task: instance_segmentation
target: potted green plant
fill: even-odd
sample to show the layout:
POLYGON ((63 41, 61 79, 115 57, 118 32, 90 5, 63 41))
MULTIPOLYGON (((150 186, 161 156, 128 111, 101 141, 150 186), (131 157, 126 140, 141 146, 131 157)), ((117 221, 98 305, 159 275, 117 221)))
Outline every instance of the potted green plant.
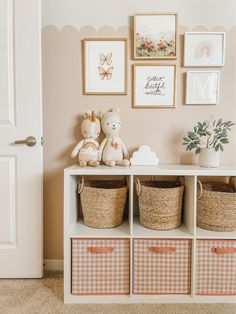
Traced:
POLYGON ((186 146, 186 151, 195 150, 195 154, 199 154, 199 160, 200 166, 205 167, 218 167, 220 162, 219 161, 219 152, 224 150, 223 144, 229 144, 228 136, 228 132, 231 131, 231 127, 236 124, 231 121, 227 121, 225 122, 221 119, 215 120, 211 119, 207 121, 199 122, 194 126, 193 130, 188 132, 186 137, 183 138, 183 142, 182 144, 186 146))

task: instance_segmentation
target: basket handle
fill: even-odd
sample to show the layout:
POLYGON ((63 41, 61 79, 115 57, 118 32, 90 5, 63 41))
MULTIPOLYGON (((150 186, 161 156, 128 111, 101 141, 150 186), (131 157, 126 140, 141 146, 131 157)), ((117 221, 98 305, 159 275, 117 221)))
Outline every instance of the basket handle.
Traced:
POLYGON ((155 253, 163 253, 176 252, 176 247, 149 247, 149 251, 155 253))
POLYGON ((84 178, 82 175, 81 179, 81 183, 79 180, 78 187, 78 192, 80 195, 82 191, 84 186, 84 178))
POLYGON ((199 185, 200 191, 199 195, 197 197, 199 200, 201 198, 203 193, 203 189, 202 184, 200 180, 198 180, 197 183, 199 185))
POLYGON ((106 253, 111 252, 115 249, 112 247, 88 247, 87 250, 88 252, 93 253, 106 253))
POLYGON ((211 250, 212 253, 223 254, 227 254, 236 253, 236 248, 226 248, 212 247, 211 250))
POLYGON ((235 189, 236 187, 235 188, 236 183, 234 182, 233 181, 235 177, 233 176, 232 175, 229 179, 229 184, 231 184, 235 189))
POLYGON ((129 190, 130 183, 129 176, 124 176, 126 177, 126 181, 127 187, 129 190))
POLYGON ((141 188, 141 184, 139 179, 137 176, 135 179, 135 184, 137 196, 140 196, 142 192, 141 188))
POLYGON ((177 178, 177 182, 181 183, 180 184, 180 185, 184 185, 185 184, 185 180, 184 176, 178 176, 177 178))

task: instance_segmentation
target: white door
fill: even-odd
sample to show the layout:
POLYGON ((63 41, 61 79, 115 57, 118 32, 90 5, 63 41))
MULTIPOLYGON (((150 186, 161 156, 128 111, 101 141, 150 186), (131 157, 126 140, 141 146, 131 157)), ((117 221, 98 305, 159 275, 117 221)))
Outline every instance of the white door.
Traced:
POLYGON ((40 0, 0 0, 0 278, 33 278, 42 276, 42 173, 43 169, 42 162, 42 149, 41 142, 42 130, 41 81, 41 4, 40 0), (26 144, 14 144, 16 140, 26 139, 29 135, 36 138, 36 143, 33 147, 26 144))

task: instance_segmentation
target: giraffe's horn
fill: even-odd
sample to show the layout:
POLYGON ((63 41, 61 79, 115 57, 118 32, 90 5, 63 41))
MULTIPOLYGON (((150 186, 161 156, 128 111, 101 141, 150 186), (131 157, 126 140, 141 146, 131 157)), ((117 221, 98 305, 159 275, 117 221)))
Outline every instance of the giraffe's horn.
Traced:
POLYGON ((96 118, 95 112, 93 110, 92 112, 91 121, 94 122, 95 122, 96 118))

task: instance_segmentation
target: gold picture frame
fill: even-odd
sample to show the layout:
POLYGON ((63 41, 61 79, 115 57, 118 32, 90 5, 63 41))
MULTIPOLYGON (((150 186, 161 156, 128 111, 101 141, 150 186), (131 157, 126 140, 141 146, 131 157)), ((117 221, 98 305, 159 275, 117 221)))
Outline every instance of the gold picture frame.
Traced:
POLYGON ((138 13, 134 15, 134 23, 133 46, 133 54, 134 60, 172 60, 177 59, 178 37, 178 14, 175 12, 171 12, 167 13, 138 13), (153 16, 163 20, 164 16, 168 17, 171 16, 175 18, 174 24, 172 23, 171 28, 174 25, 174 36, 170 36, 172 29, 167 30, 165 34, 161 29, 158 34, 157 29, 158 25, 162 25, 162 28, 164 23, 160 21, 154 29, 152 34, 151 28, 155 21, 154 22, 153 16), (150 25, 146 25, 147 21, 147 17, 150 17, 150 25), (152 36, 157 36, 154 41, 152 36), (143 26, 144 32, 140 32, 143 26), (166 35, 169 38, 165 38, 166 35), (136 46, 138 42, 138 47, 136 46), (172 52, 174 48, 174 53, 172 52), (136 52, 139 51, 139 54, 136 52), (157 54, 155 57, 155 53, 157 54), (139 31, 139 33, 136 32, 139 31))
POLYGON ((128 57, 128 38, 84 38, 83 41, 83 95, 127 95, 128 91, 127 73, 128 57), (88 46, 90 51, 91 56, 97 53, 92 50, 98 49, 97 54, 96 60, 89 60, 88 53, 88 46), (121 59, 122 54, 119 53, 119 47, 118 42, 122 43, 120 49, 123 49, 123 60, 121 59), (114 79, 113 81, 116 87, 112 86, 112 79, 114 79), (98 48, 102 46, 103 41, 103 50, 98 48), (94 85, 92 85, 92 79, 94 79, 94 85), (118 67, 120 72, 115 71, 118 67), (101 62, 101 57, 104 62, 104 63, 101 62), (109 63, 107 59, 109 55, 109 63), (92 86, 95 86, 94 91, 92 86), (119 68, 119 61, 121 65, 119 68), (109 54, 106 53, 109 51, 109 54), (94 68, 97 67, 97 70, 94 68))
POLYGON ((132 107, 136 109, 140 109, 169 108, 176 108, 176 64, 145 63, 140 64, 133 64, 133 86, 132 107), (155 67, 160 69, 159 73, 153 69, 155 67), (154 103, 150 103, 150 98, 151 100, 155 99, 154 103), (164 71, 164 68, 169 68, 169 71, 164 71), (143 100, 146 96, 146 104, 143 100), (168 77, 168 75, 172 75, 172 78, 168 77), (136 70, 141 68, 143 71, 136 70), (139 95, 136 95, 138 91, 139 95), (160 100, 164 102, 162 104, 160 100), (163 100, 165 98, 165 103, 163 100), (146 74, 145 72, 146 67, 146 74), (139 77, 136 76, 139 75, 139 77))

